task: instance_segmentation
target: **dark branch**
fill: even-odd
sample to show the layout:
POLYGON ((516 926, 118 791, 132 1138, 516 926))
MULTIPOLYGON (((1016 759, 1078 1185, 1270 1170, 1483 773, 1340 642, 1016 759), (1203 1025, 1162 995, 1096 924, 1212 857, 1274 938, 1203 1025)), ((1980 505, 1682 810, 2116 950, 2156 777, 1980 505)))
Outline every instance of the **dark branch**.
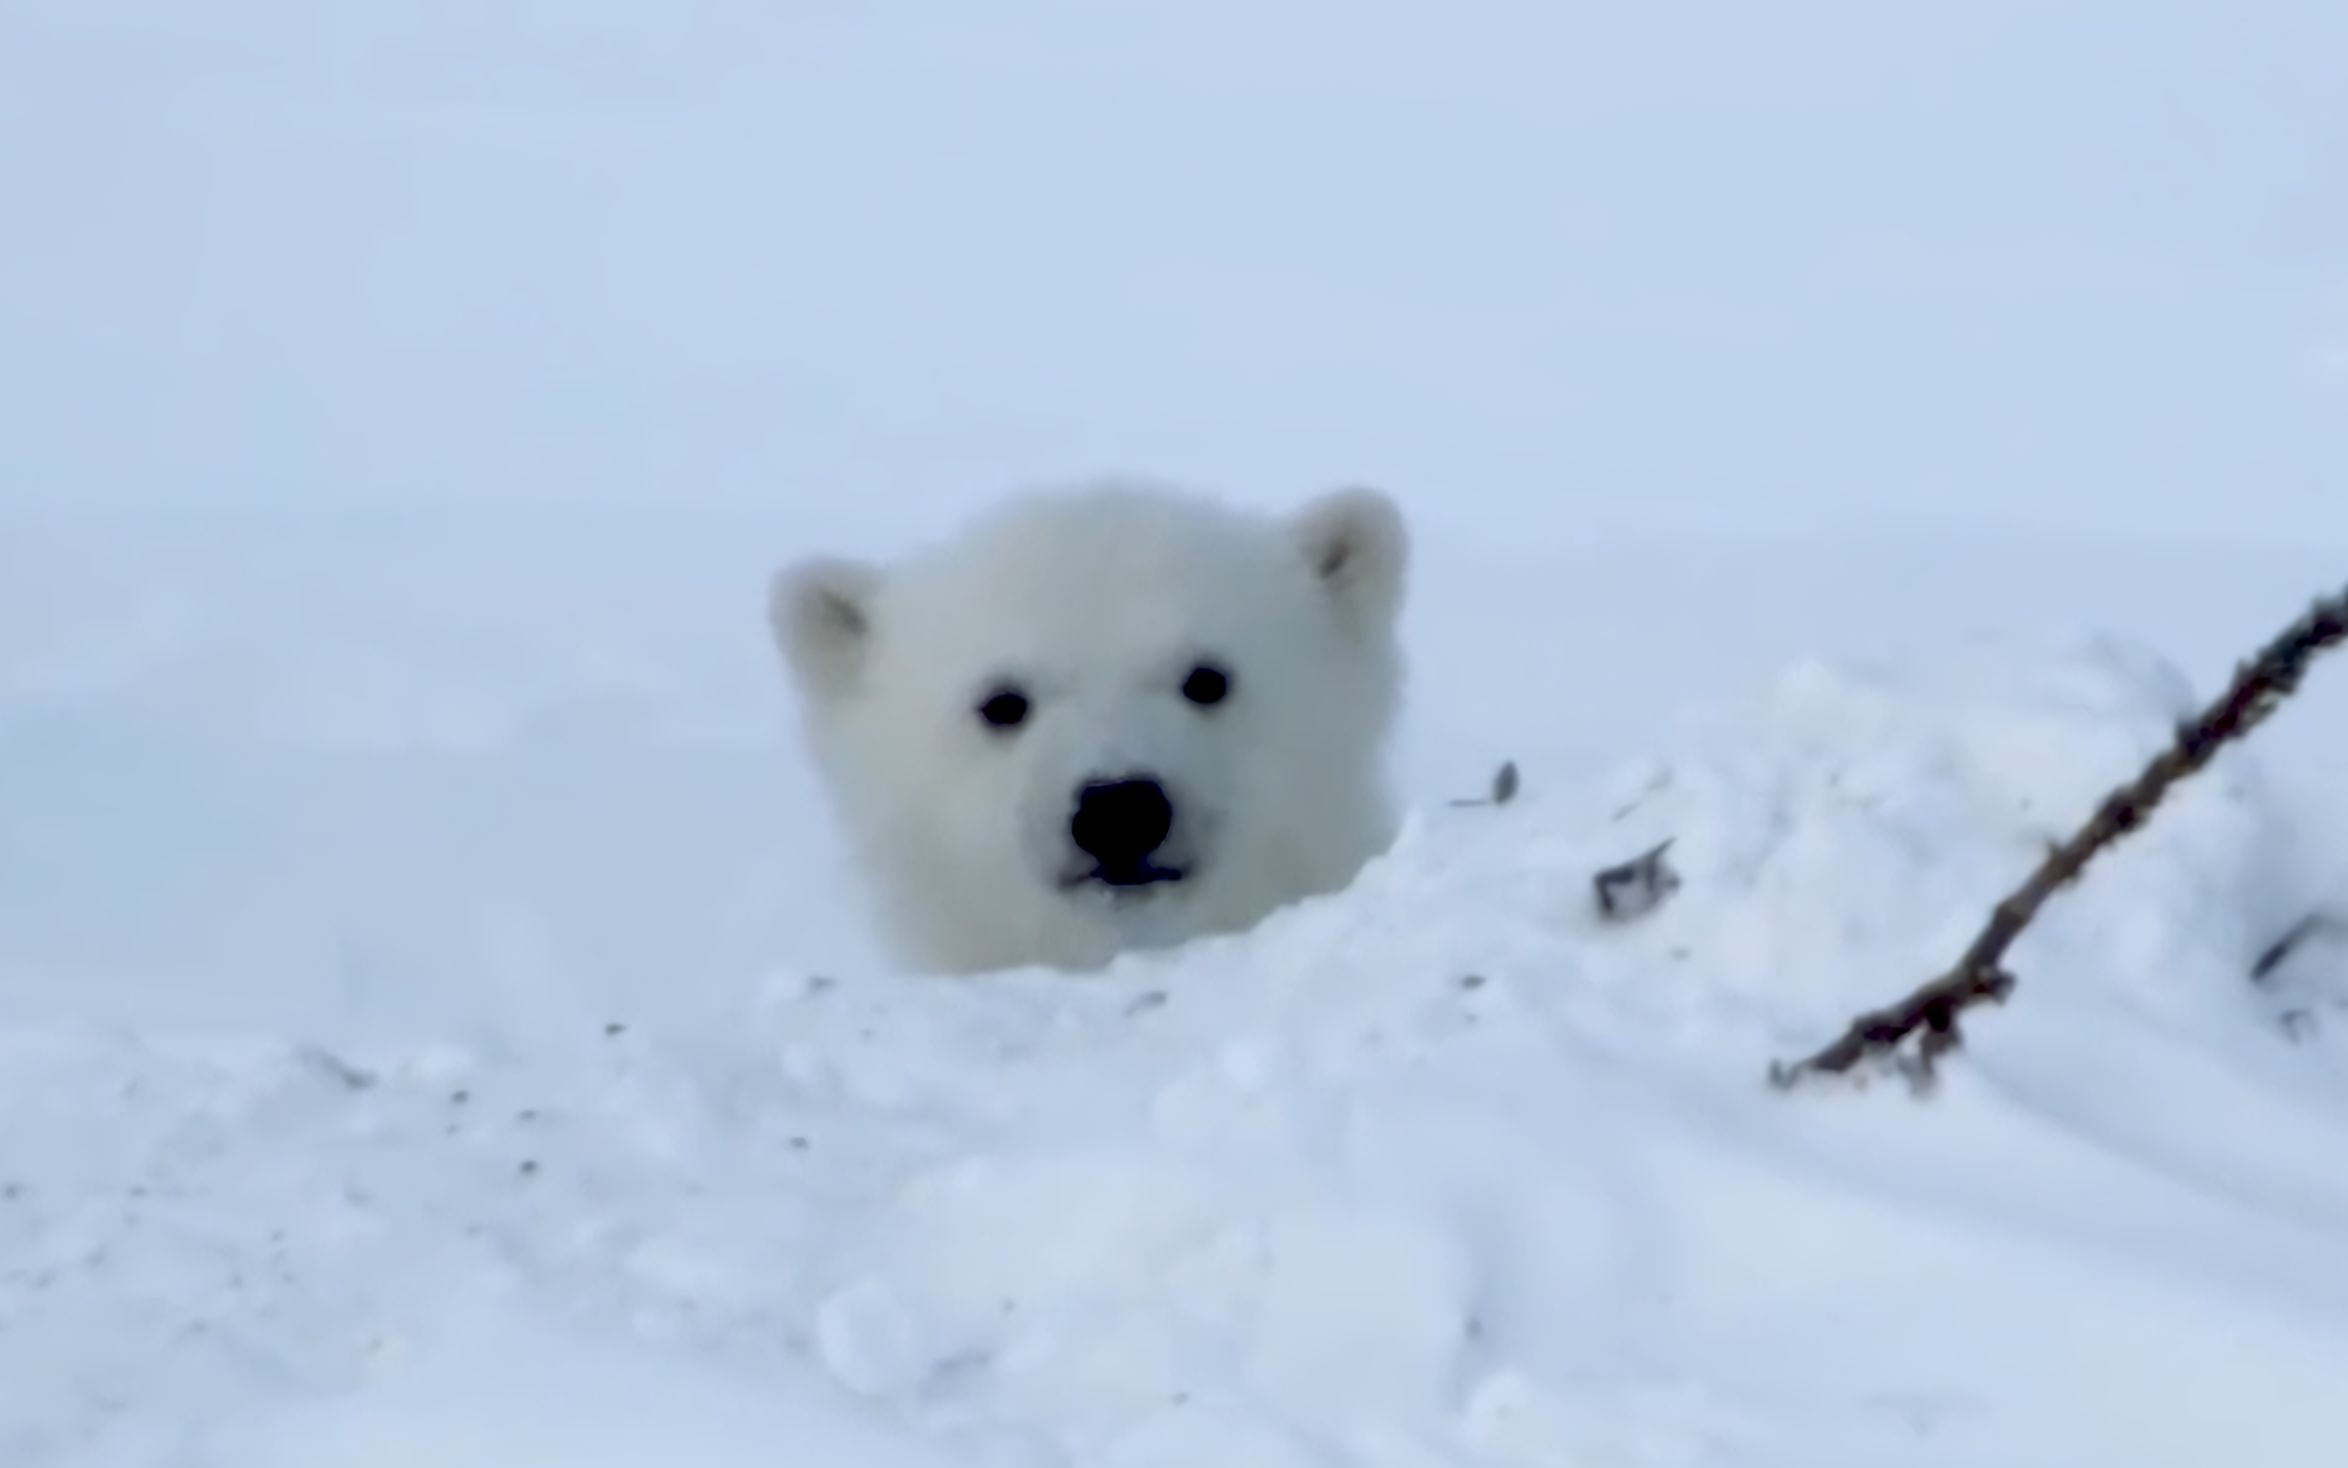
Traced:
POLYGON ((2348 638, 2348 589, 2317 603, 2238 671, 2226 691, 2202 712, 2179 726, 2173 742, 2131 782, 2111 792, 2083 827, 2067 841, 2053 848, 2024 884, 1996 906, 1987 925, 1950 971, 1893 1006, 1857 1017, 1841 1037, 1804 1061, 1771 1064, 1771 1082, 1784 1089, 1809 1074, 1844 1073, 1868 1058, 1892 1058, 1908 1038, 1919 1036, 1916 1057, 1905 1067, 1918 1086, 1929 1085, 1937 1058, 1960 1044, 1959 1015, 1976 1004, 2004 1002, 2016 981, 2002 966, 2008 950, 2051 896, 2077 878, 2099 851, 2145 825, 2171 787, 2202 769, 2224 745, 2248 735, 2297 689, 2314 658, 2348 638))

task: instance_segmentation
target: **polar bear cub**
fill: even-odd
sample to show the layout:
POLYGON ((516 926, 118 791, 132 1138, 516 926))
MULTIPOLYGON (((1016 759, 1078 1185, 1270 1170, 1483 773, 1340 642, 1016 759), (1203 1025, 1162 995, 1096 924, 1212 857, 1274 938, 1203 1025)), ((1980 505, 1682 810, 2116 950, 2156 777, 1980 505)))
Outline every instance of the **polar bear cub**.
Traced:
POLYGON ((1345 887, 1396 831, 1384 765, 1404 675, 1398 635, 1408 548, 1405 520, 1387 495, 1358 487, 1329 492, 1275 518, 1160 485, 1115 480, 1033 493, 1012 500, 894 566, 818 556, 784 568, 771 583, 770 625, 800 702, 804 738, 896 958, 919 970, 962 973, 1025 965, 1094 969, 1121 952, 1248 928, 1280 906, 1345 887))

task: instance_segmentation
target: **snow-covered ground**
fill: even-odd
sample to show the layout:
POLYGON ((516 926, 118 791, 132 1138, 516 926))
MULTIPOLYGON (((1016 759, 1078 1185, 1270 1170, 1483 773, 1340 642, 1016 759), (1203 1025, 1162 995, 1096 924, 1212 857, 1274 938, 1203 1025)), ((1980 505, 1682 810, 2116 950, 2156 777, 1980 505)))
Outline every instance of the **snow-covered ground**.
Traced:
POLYGON ((13 640, 0 670, 0 1003, 0 1462, 334 1468, 419 1463, 1311 1464, 2331 1462, 2348 1335, 2348 1193, 2333 1166, 2348 1119, 2348 1039, 2324 1018, 2348 965, 2319 945, 2262 988, 2245 967, 2305 909, 2346 892, 2335 764, 2348 688, 2335 669, 2055 908, 2018 954, 2022 996, 1981 1022, 1938 1097, 1774 1093, 1762 1072, 1946 963, 1991 900, 2315 585, 2327 557, 2104 545, 2074 574, 2075 545, 1636 542, 1554 555, 1433 539, 1420 589, 1408 833, 1351 893, 1097 979, 920 980, 875 965, 795 754, 739 529, 403 544, 270 527, 271 570, 246 535, 149 542, 111 567, 53 519, 8 541, 13 640), (1617 928, 1595 918, 1589 876, 1668 837, 1683 885, 1656 913, 1617 928), (1453 807, 1508 756, 1526 777, 1506 807, 1453 807), (1993 615, 1966 613, 1992 577, 2011 578, 1993 615))
POLYGON ((2348 903, 2348 662, 2336 666, 2049 911, 1937 1094, 1771 1091, 1763 1072, 1946 965, 1995 897, 2307 597, 2348 580, 2347 13, 2322 2, 1604 7, 1174 3, 345 5, 28 0, 0 14, 0 1460, 45 1468, 606 1468, 784 1463, 1066 1468, 2337 1463, 2348 1337, 2348 945, 2314 943, 2262 985, 2253 958, 2308 909, 2348 903), (1393 487, 1418 524, 1404 840, 1349 893, 1100 977, 934 982, 880 966, 797 752, 759 608, 768 567, 812 547, 887 551, 1007 485, 1105 466, 1190 476, 1272 503, 1362 475, 1393 487), (1596 918, 1589 876, 1669 836, 1679 890, 1634 923, 1596 918), (1459 808, 1509 758, 1525 772, 1513 803, 1459 808))

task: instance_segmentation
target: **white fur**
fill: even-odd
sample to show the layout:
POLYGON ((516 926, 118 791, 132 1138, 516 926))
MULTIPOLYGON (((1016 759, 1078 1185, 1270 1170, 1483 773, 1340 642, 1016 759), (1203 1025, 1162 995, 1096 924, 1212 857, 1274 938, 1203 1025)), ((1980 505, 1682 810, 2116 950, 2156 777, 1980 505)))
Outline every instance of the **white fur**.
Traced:
POLYGON ((1399 511, 1375 490, 1336 490, 1283 517, 1260 516, 1159 486, 1114 481, 1018 498, 893 568, 820 557, 779 572, 770 597, 773 632, 800 698, 807 742, 901 961, 936 972, 966 972, 1029 964, 1090 969, 1121 951, 1247 928, 1279 906, 1345 886, 1394 835, 1383 757, 1403 678, 1396 626, 1404 595, 1408 537, 1399 511), (1177 809, 1165 851, 1186 870, 1183 881, 1124 891, 1062 885, 1077 854, 1068 827, 1080 785, 1144 770, 1162 781, 1177 809), (1026 689, 1032 713, 1015 732, 987 727, 975 710, 1004 681, 1026 689), (1204 709, 1182 697, 1184 676, 1203 659, 1230 670, 1229 699, 1204 709))

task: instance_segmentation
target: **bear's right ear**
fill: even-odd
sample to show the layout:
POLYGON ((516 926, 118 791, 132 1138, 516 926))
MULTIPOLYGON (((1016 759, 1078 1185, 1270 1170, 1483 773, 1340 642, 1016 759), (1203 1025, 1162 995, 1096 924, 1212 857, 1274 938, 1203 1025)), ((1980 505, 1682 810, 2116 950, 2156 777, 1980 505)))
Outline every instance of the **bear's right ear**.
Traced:
POLYGON ((1401 510, 1387 494, 1371 488, 1356 486, 1328 492, 1302 506, 1292 517, 1289 526, 1313 576, 1359 626, 1385 629, 1396 619, 1404 594, 1410 540, 1401 510))
POLYGON ((814 558, 783 568, 770 581, 768 608, 771 632, 788 668, 805 695, 829 699, 848 691, 860 670, 871 638, 872 605, 880 583, 880 570, 862 562, 831 558, 814 558))

